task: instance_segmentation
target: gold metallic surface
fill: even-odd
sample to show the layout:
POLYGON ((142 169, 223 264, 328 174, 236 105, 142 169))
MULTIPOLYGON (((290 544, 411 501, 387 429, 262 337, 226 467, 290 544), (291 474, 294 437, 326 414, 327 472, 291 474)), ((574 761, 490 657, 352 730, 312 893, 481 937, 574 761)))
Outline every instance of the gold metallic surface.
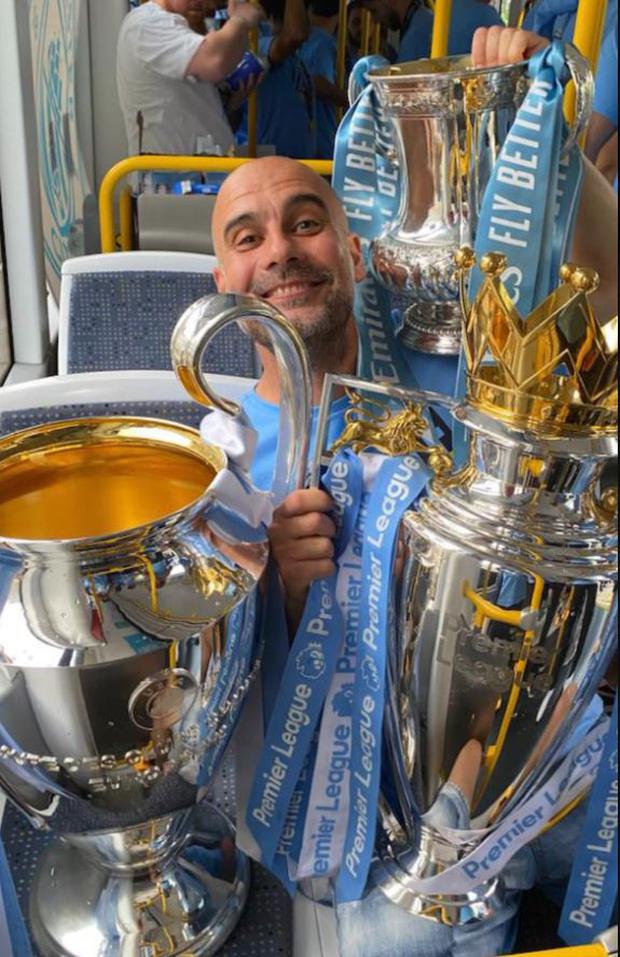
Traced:
POLYGON ((428 462, 438 478, 452 468, 452 458, 441 446, 429 445, 423 438, 429 431, 429 425, 422 413, 421 406, 411 402, 403 403, 403 408, 396 413, 386 402, 365 397, 348 388, 347 393, 352 404, 345 414, 345 427, 342 433, 330 448, 330 453, 334 454, 343 447, 349 447, 357 453, 370 448, 387 455, 397 455, 421 453, 429 456, 428 462))
POLYGON ((217 449, 204 445, 196 431, 172 423, 119 417, 82 419, 54 423, 13 434, 0 442, 0 537, 27 540, 67 540, 109 535, 148 525, 185 508, 201 496, 224 464, 223 456, 217 449))
POLYGON ((461 295, 465 318, 464 345, 468 371, 468 394, 470 403, 483 411, 517 428, 532 430, 539 435, 612 433, 616 430, 618 414, 617 366, 618 362, 618 317, 599 327, 587 296, 597 288, 598 277, 595 271, 565 263, 560 272, 561 285, 528 316, 523 318, 515 308, 500 278, 507 265, 505 257, 490 252, 479 260, 483 279, 474 303, 469 303, 465 290, 465 276, 475 263, 473 252, 466 247, 456 256, 461 278, 461 295))

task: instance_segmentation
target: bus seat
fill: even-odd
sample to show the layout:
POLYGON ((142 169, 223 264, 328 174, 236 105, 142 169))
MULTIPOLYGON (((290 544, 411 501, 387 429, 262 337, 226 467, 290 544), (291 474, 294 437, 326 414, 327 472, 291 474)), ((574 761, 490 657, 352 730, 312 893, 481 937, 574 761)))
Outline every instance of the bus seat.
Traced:
MULTIPOLYGON (((132 251, 119 253, 99 254, 66 260, 62 268, 58 341, 58 374, 129 369, 169 370, 171 366, 169 347, 171 333, 179 316, 194 301, 216 290, 212 273, 216 262, 215 257, 193 253, 132 251)), ((253 342, 240 328, 231 325, 222 331, 207 350, 204 365, 205 371, 254 378, 260 370, 253 342)))

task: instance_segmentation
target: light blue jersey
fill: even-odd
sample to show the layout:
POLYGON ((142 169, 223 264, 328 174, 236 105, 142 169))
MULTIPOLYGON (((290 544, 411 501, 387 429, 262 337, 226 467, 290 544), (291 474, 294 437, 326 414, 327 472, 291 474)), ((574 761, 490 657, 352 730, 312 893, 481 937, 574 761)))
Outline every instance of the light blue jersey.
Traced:
POLYGON ((505 26, 498 12, 490 5, 477 0, 453 0, 448 50, 450 55, 462 55, 470 53, 474 33, 480 27, 505 26))
MULTIPOLYGON (((335 37, 319 27, 314 27, 306 41, 299 50, 299 56, 304 63, 311 77, 322 76, 332 83, 336 85, 336 64, 337 46, 335 37)), ((337 125, 335 105, 316 95, 316 158, 333 160, 335 134, 337 125)))
MULTIPOLYGON (((294 53, 277 65, 270 66, 264 78, 257 88, 257 99, 258 125, 257 134, 258 144, 274 145, 276 155, 300 159, 313 159, 316 154, 315 102, 313 82, 299 54, 294 53)), ((258 53, 263 59, 268 60, 268 53, 274 38, 270 32, 259 36, 258 53)), ((243 119, 236 138, 239 143, 247 143, 247 103, 243 119)))

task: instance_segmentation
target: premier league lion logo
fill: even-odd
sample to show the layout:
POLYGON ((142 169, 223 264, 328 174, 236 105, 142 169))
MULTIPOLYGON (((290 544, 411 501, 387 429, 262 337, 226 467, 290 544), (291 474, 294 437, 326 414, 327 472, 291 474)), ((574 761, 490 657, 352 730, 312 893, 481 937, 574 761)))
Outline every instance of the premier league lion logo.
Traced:
POLYGON ((348 683, 343 685, 334 697, 332 703, 332 708, 335 714, 342 718, 351 717, 353 708, 354 690, 354 683, 348 683))
POLYGON ((362 672, 362 678, 368 689, 372 692, 378 691, 380 684, 379 672, 375 663, 370 657, 365 657, 362 663, 361 674, 362 672))
POLYGON ((321 644, 314 642, 299 653, 296 659, 296 666, 298 674, 306 680, 315 680, 322 676, 326 668, 326 663, 324 654, 321 644))

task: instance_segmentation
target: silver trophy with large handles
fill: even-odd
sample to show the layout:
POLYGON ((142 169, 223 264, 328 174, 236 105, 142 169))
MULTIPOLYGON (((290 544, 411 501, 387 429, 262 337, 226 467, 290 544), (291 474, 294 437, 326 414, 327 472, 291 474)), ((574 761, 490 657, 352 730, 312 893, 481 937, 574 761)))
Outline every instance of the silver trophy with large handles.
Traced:
MULTIPOLYGON (((397 215, 370 247, 373 271, 386 287, 412 304, 405 310, 402 340, 409 348, 439 354, 459 354, 461 337, 461 318, 454 255, 462 245, 474 245, 480 208, 491 173, 529 85, 526 62, 491 68, 472 68, 470 57, 448 57, 387 66, 369 71, 368 78, 393 129, 394 153, 390 158, 399 170, 400 200, 397 215)), ((577 102, 576 118, 563 150, 566 156, 583 131, 590 116, 593 92, 593 76, 587 61, 569 44, 566 48, 566 60, 576 86, 577 102)))
MULTIPOLYGON (((223 450, 183 425, 151 419, 108 417, 55 422, 11 435, 0 441, 0 786, 34 824, 58 835, 38 864, 31 895, 30 923, 38 949, 44 957, 167 957, 190 953, 200 957, 217 952, 239 918, 249 891, 248 861, 235 847, 235 830, 223 815, 198 800, 213 774, 261 661, 257 638, 257 599, 268 554, 265 537, 222 505, 222 480, 230 464, 223 450)), ((310 406, 310 371, 303 344, 295 330, 276 310, 254 299, 219 295, 200 300, 182 315, 172 338, 173 361, 180 379, 196 400, 235 413, 235 405, 215 394, 200 370, 200 357, 217 331, 230 322, 249 318, 265 326, 273 340, 282 380, 282 421, 276 482, 282 494, 296 487, 304 476, 310 406)), ((240 483, 242 497, 255 495, 246 481, 240 483)))
MULTIPOLYGON (((473 304, 464 300, 467 395, 462 404, 432 394, 334 376, 327 384, 349 387, 352 401, 344 432, 332 449, 347 446, 395 455, 416 452, 425 458, 436 476, 419 508, 406 513, 393 569, 395 606, 388 646, 387 696, 384 726, 388 757, 379 815, 381 833, 371 878, 393 902, 413 913, 451 924, 489 917, 502 893, 501 872, 513 849, 583 797, 592 779, 581 775, 601 746, 600 738, 577 735, 579 756, 567 759, 571 736, 604 675, 614 650, 617 600, 617 493, 600 480, 617 453, 617 319, 600 328, 587 301, 598 280, 593 271, 565 265, 560 286, 528 318, 519 316, 499 278, 507 266, 504 257, 490 253, 481 259, 483 283, 473 304), (467 463, 455 471, 431 431, 423 408, 440 404, 468 430, 467 463)), ((462 250, 459 259, 462 283, 474 260, 470 250, 462 250)), ((324 443, 324 427, 318 441, 315 473, 324 443)))

